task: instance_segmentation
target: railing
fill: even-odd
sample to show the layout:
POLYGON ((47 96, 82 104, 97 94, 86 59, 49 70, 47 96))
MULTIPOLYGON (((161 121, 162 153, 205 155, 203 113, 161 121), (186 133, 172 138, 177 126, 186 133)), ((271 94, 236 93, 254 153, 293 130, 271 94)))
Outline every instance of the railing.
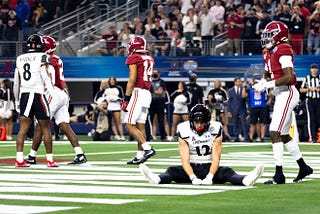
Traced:
MULTIPOLYGON (((153 42, 148 44, 148 49, 151 55, 156 56, 205 56, 212 55, 210 56, 219 55, 238 55, 233 52, 232 54, 228 53, 227 40, 216 38, 211 41, 204 41, 191 45, 191 41, 187 42, 185 51, 181 51, 178 47, 172 46, 172 41, 168 39, 169 40, 157 40, 153 42), (168 48, 163 52, 160 47, 165 44, 168 44, 168 48)), ((80 34, 78 32, 75 36, 75 41, 69 42, 67 40, 63 40, 64 46, 60 45, 58 48, 57 54, 61 56, 76 56, 77 54, 83 56, 90 56, 97 55, 97 48, 104 46, 105 48, 106 42, 104 41, 100 42, 90 41, 86 41, 89 43, 87 46, 83 46, 80 38, 80 34), (63 48, 63 52, 68 54, 61 54, 61 48, 63 48), (78 49, 74 49, 77 45, 78 49), (88 51, 83 51, 85 48, 88 51), (79 53, 82 49, 81 55, 79 53)), ((14 57, 26 51, 26 42, 21 40, 19 41, 0 41, 0 56, 14 57)), ((260 43, 260 40, 240 40, 240 55, 260 55, 262 50, 260 43)), ((302 54, 306 55, 308 54, 307 43, 307 39, 301 41, 302 54)), ((116 49, 115 53, 118 53, 120 49, 125 49, 125 47, 121 46, 121 41, 116 41, 116 49)), ((318 50, 314 50, 310 55, 320 55, 320 47, 318 50)), ((105 26, 101 24, 98 28, 101 32, 105 26)), ((125 50, 120 53, 127 53, 125 50)), ((116 22, 110 22, 109 24, 113 24, 116 22)), ((21 37, 22 39, 22 32, 21 37)))

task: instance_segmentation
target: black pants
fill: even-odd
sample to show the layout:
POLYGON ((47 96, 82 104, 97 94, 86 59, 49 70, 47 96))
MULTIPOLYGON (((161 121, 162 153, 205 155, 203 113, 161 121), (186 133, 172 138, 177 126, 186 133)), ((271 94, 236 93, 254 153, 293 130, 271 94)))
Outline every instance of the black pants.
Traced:
MULTIPOLYGON (((189 177, 185 172, 182 167, 183 166, 171 166, 163 173, 159 175, 160 179, 161 179, 160 184, 169 184, 173 181, 177 183, 191 183, 191 181, 189 177)), ((218 184, 222 184, 228 182, 229 182, 234 185, 243 185, 242 182, 244 176, 237 174, 232 168, 228 167, 224 167, 220 166, 215 174, 213 179, 213 183, 218 184)), ((193 169, 195 175, 200 179, 204 179, 207 175, 211 164, 207 163, 208 164, 190 164, 193 169)))
POLYGON ((154 99, 152 102, 149 110, 150 114, 151 123, 153 123, 153 118, 154 120, 155 115, 157 115, 158 123, 158 127, 160 132, 160 136, 163 141, 166 137, 166 135, 164 125, 164 119, 165 101, 163 100, 155 101, 154 99))
POLYGON ((308 117, 308 129, 309 137, 312 138, 313 141, 317 141, 317 135, 318 129, 320 126, 320 110, 319 112, 320 106, 320 99, 317 99, 307 98, 306 102, 308 117))

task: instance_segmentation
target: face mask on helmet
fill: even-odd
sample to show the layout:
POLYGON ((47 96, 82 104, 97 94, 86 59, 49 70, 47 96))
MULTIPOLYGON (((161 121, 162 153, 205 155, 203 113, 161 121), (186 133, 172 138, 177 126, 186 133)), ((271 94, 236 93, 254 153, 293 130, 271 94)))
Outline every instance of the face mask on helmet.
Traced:
POLYGON ((197 133, 197 134, 201 135, 206 131, 207 131, 209 127, 209 123, 211 118, 211 116, 210 112, 208 108, 201 104, 198 104, 192 108, 190 112, 189 118, 190 124, 191 129, 197 133), (203 123, 205 123, 205 125, 200 127, 196 126, 195 128, 194 122, 203 123))
POLYGON ((288 27, 283 23, 279 21, 272 21, 266 26, 261 35, 261 42, 262 48, 265 48, 270 49, 282 42, 287 42, 288 40, 288 27))
POLYGON ((45 43, 43 37, 37 34, 32 34, 34 35, 29 36, 27 40, 27 45, 30 53, 31 52, 44 52, 45 50, 45 43))

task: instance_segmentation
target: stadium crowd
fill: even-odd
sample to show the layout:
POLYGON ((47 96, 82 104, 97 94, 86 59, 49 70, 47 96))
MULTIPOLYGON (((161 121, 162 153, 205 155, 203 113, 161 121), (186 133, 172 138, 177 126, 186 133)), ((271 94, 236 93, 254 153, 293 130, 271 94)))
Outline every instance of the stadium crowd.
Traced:
MULTIPOLYGON (((117 45, 129 40, 134 35, 139 35, 144 37, 149 44, 148 47, 149 52, 154 56, 199 55, 208 55, 212 54, 212 48, 214 44, 214 38, 222 34, 226 34, 228 45, 228 49, 225 53, 229 55, 252 54, 261 54, 260 41, 261 33, 266 25, 273 20, 283 21, 289 28, 289 35, 295 54, 319 54, 320 1, 286 0, 271 1, 267 0, 242 1, 230 0, 226 1, 218 0, 197 0, 193 1, 185 0, 153 0, 151 6, 150 10, 147 10, 144 18, 135 17, 131 23, 127 22, 122 29, 113 31, 104 35, 100 35, 99 39, 103 38, 107 40, 105 50, 102 55, 126 55, 126 51, 121 51, 121 45, 117 45)), ((101 48, 97 51, 101 56, 101 48)))

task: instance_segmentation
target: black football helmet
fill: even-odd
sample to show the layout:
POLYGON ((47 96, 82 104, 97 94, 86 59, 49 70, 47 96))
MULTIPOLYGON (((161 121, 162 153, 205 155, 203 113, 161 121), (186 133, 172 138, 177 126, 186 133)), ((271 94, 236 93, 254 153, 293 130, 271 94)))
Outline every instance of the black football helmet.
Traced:
POLYGON ((31 52, 45 52, 46 49, 45 42, 42 36, 41 36, 37 34, 32 34, 34 35, 30 35, 27 40, 27 45, 30 53, 31 52))
POLYGON ((201 104, 196 104, 191 110, 189 114, 189 118, 190 124, 191 129, 198 134, 201 135, 206 131, 208 130, 210 123, 211 117, 211 113, 210 111, 205 105, 201 104), (206 123, 205 128, 201 129, 199 129, 195 128, 193 122, 195 122, 193 121, 206 123))

